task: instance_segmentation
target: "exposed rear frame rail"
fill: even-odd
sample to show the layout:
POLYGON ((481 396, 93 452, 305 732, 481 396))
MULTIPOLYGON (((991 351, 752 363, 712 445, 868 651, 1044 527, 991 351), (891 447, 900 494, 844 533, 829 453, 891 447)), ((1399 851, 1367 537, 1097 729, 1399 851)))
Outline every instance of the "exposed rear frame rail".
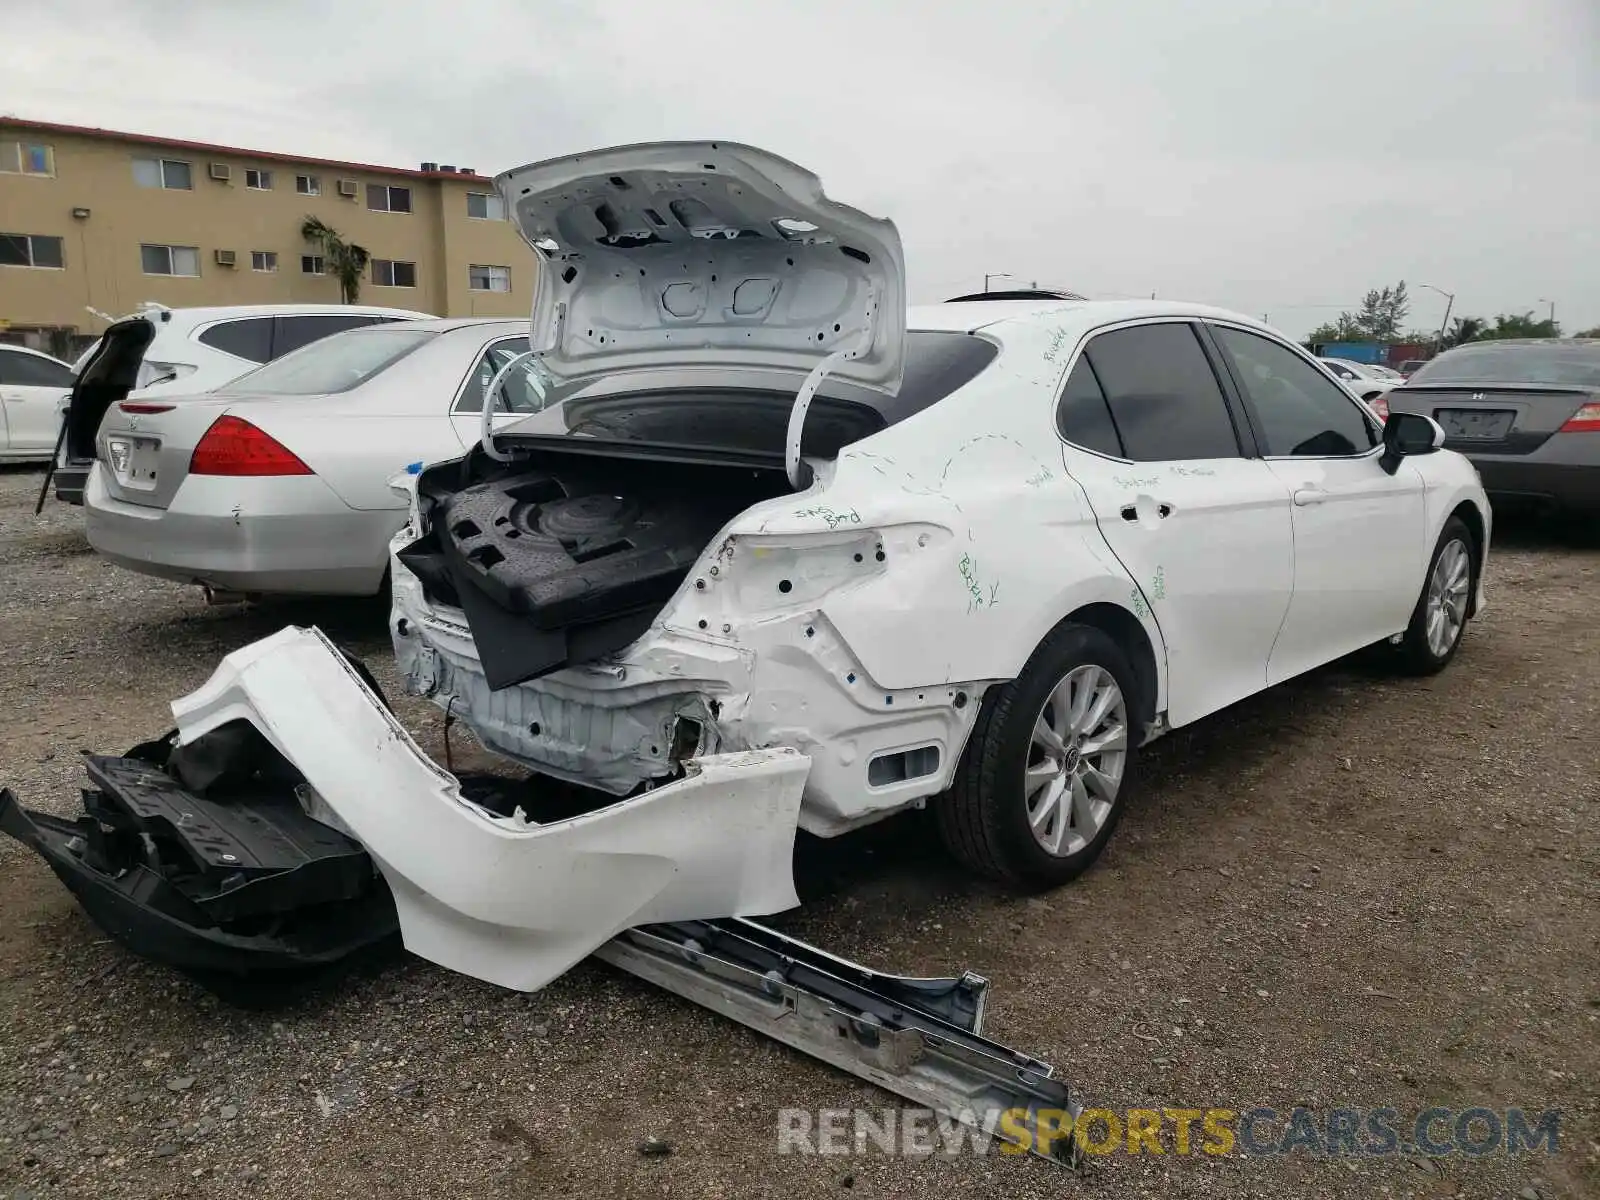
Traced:
POLYGON ((755 923, 736 919, 648 925, 627 930, 594 952, 596 958, 903 1098, 1065 1166, 1078 1167, 1082 1155, 1072 1131, 1083 1106, 1047 1064, 981 1036, 988 980, 969 972, 958 978, 924 979, 881 974, 755 923))

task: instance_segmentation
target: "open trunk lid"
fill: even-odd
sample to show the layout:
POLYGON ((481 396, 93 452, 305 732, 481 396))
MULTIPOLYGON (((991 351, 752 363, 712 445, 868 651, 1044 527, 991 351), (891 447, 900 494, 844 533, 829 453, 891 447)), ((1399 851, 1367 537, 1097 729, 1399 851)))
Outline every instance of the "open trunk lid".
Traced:
POLYGON ((136 388, 143 358, 155 336, 155 326, 142 315, 112 323, 94 346, 79 372, 68 397, 62 446, 57 460, 59 466, 90 463, 95 458, 95 436, 107 411, 136 388))
POLYGON ((730 142, 646 142, 543 161, 502 173, 495 183, 522 235, 543 261, 533 305, 531 347, 558 383, 609 376, 623 388, 639 373, 676 368, 793 370, 797 386, 820 362, 835 354, 831 375, 891 395, 902 382, 905 337, 904 256, 896 226, 826 198, 816 175, 767 151, 730 142))

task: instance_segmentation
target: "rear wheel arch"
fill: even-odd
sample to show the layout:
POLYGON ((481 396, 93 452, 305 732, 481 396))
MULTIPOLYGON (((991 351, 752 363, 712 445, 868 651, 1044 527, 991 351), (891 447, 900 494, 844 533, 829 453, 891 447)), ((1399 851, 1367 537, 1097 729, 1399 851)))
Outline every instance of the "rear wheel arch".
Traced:
POLYGON ((1484 516, 1472 500, 1462 500, 1446 518, 1446 523, 1452 517, 1461 520, 1466 527, 1471 539, 1472 584, 1469 591, 1467 614, 1469 618, 1476 615, 1478 584, 1483 569, 1486 534, 1484 516))
POLYGON ((1161 683, 1160 666, 1156 651, 1144 626, 1132 612, 1114 603, 1098 602, 1083 606, 1066 615, 1045 637, 1052 636, 1062 625, 1075 624, 1091 626, 1107 634, 1123 652, 1134 672, 1138 690, 1136 699, 1140 724, 1145 727, 1155 720, 1161 683))

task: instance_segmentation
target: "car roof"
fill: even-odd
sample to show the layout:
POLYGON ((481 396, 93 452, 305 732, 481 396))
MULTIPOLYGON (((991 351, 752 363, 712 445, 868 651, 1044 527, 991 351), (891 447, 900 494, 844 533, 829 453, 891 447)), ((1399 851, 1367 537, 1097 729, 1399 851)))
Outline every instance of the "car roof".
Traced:
POLYGON ((953 301, 935 305, 915 306, 909 310, 907 328, 916 331, 975 331, 1016 322, 1033 322, 1049 316, 1080 329, 1124 321, 1161 317, 1222 320, 1255 328, 1283 339, 1283 333, 1247 314, 1195 302, 1147 300, 1040 300, 992 301, 953 301))
POLYGON ((158 328, 191 327, 216 320, 280 316, 310 316, 336 314, 383 315, 407 319, 432 318, 433 314, 384 306, 361 304, 291 304, 180 307, 170 308, 160 305, 146 305, 120 319, 142 316, 152 319, 158 328))
POLYGON ((1490 339, 1461 343, 1450 350, 1469 348, 1517 346, 1523 347, 1600 348, 1600 338, 1570 337, 1556 338, 1524 338, 1490 339))
MULTIPOLYGON (((404 329, 428 332, 445 333, 463 329, 481 328, 496 332, 495 327, 504 327, 504 332, 500 336, 525 336, 529 333, 530 321, 525 317, 511 318, 460 317, 456 318, 431 318, 406 322, 404 329)), ((346 331, 350 334, 361 334, 394 329, 394 325, 377 325, 346 331)))

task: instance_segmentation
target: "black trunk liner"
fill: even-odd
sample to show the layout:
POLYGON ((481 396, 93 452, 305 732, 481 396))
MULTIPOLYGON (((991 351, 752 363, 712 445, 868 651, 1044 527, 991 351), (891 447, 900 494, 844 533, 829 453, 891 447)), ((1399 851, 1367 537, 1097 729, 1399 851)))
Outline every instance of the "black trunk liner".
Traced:
POLYGON ((787 489, 783 471, 751 464, 571 456, 543 453, 495 478, 463 484, 449 477, 472 464, 447 464, 424 473, 420 489, 433 503, 430 533, 399 552, 401 561, 417 576, 430 598, 463 610, 490 688, 498 690, 622 649, 642 635, 714 536, 737 512, 787 489))

